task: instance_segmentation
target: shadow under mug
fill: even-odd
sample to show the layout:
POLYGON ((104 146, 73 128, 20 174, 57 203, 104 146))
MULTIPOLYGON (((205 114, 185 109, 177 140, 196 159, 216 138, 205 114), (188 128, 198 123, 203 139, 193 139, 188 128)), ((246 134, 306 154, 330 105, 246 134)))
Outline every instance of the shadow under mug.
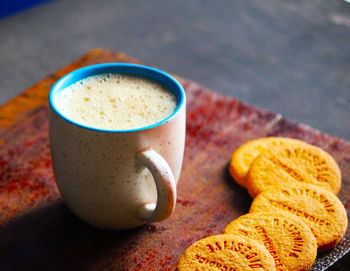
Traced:
POLYGON ((175 207, 176 199, 176 186, 180 175, 184 153, 186 116, 186 102, 185 93, 182 87, 174 78, 159 70, 142 65, 121 63, 108 63, 89 66, 76 70, 59 79, 49 93, 50 115, 50 124, 49 129, 51 154, 56 182, 62 198, 69 208, 81 219, 91 225, 102 229, 117 230, 134 228, 151 221, 159 221, 165 219, 171 215, 175 207), (177 102, 177 107, 170 116, 152 125, 136 129, 124 130, 108 130, 89 127, 76 122, 63 115, 55 105, 55 95, 71 84, 87 77, 105 73, 118 73, 141 76, 160 83, 168 89, 175 95, 177 102))

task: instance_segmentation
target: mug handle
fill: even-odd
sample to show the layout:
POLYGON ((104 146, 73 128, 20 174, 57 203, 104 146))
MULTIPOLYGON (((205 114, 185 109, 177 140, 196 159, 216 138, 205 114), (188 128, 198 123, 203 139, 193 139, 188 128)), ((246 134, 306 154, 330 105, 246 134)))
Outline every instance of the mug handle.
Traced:
POLYGON ((174 210, 176 202, 176 185, 174 177, 172 172, 168 164, 163 157, 150 147, 139 152, 136 156, 139 161, 145 166, 149 169, 154 178, 157 190, 157 203, 147 203, 140 207, 137 214, 138 217, 149 222, 159 221, 163 220, 167 218, 171 215, 174 210))

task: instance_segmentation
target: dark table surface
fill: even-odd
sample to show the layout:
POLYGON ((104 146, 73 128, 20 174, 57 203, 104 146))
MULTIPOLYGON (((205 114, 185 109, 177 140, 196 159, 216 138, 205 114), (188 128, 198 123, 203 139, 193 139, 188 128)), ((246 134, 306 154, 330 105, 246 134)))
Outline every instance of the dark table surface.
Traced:
POLYGON ((0 104, 4 103, 47 75, 57 70, 93 47, 100 47, 124 52, 146 63, 195 81, 211 89, 239 99, 251 104, 276 112, 319 129, 350 141, 350 5, 342 0, 284 0, 220 1, 198 0, 185 1, 175 0, 171 1, 155 0, 151 1, 69 0, 53 0, 0 20, 0 104))
MULTIPOLYGON (((54 0, 0 20, 0 105, 7 101, 49 74, 54 72, 93 47, 122 51, 148 64, 197 82, 211 89, 246 102, 281 114, 319 129, 324 132, 350 140, 350 5, 342 0, 307 0, 283 1, 279 0, 225 1, 194 0, 188 1, 173 0, 169 1, 155 0, 151 1, 67 0, 54 0)), ((349 255, 333 270, 346 270, 349 265, 349 255)))

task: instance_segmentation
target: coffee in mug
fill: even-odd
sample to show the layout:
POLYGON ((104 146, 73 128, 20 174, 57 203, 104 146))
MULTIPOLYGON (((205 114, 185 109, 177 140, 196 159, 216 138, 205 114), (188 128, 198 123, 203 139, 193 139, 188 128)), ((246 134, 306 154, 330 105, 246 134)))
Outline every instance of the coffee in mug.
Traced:
POLYGON ((101 129, 118 130, 134 129, 151 125, 169 116, 176 109, 176 97, 164 86, 159 83, 143 77, 131 75, 110 73, 91 76, 78 81, 67 87, 56 95, 54 101, 58 110, 68 118, 72 120, 87 126, 101 129))
POLYGON ((49 96, 50 110, 50 148, 55 179, 62 198, 71 211, 88 224, 102 229, 119 230, 134 228, 151 221, 160 221, 170 216, 174 210, 176 201, 176 187, 181 171, 185 142, 186 104, 184 90, 176 80, 162 71, 141 65, 122 63, 105 63, 86 67, 73 71, 59 80, 52 88, 49 96))

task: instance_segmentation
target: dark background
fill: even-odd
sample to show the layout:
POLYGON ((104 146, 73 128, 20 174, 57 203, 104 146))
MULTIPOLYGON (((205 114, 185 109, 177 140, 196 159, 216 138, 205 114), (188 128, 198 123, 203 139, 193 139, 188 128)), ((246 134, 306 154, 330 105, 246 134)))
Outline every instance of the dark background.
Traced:
MULTIPOLYGON (((121 51, 142 61, 147 64, 198 82, 211 89, 246 102, 281 114, 319 129, 324 132, 350 140, 350 5, 342 0, 249 0, 233 1, 187 0, 118 1, 102 0, 97 1, 87 0, 54 0, 0 18, 0 106, 47 75, 56 71, 92 48, 97 47, 121 51)), ((348 255, 334 270, 348 270, 350 260, 348 255)), ((11 1, 0 0, 2 12, 11 1)))
POLYGON ((246 102, 281 114, 319 129, 327 133, 350 140, 350 5, 342 0, 295 0, 291 1, 271 0, 228 1, 202 0, 143 1, 77 0, 56 0, 44 3, 4 18, 0 20, 0 105, 7 101, 47 75, 59 69, 91 48, 96 47, 122 51, 150 65, 195 81, 211 89, 246 102))

